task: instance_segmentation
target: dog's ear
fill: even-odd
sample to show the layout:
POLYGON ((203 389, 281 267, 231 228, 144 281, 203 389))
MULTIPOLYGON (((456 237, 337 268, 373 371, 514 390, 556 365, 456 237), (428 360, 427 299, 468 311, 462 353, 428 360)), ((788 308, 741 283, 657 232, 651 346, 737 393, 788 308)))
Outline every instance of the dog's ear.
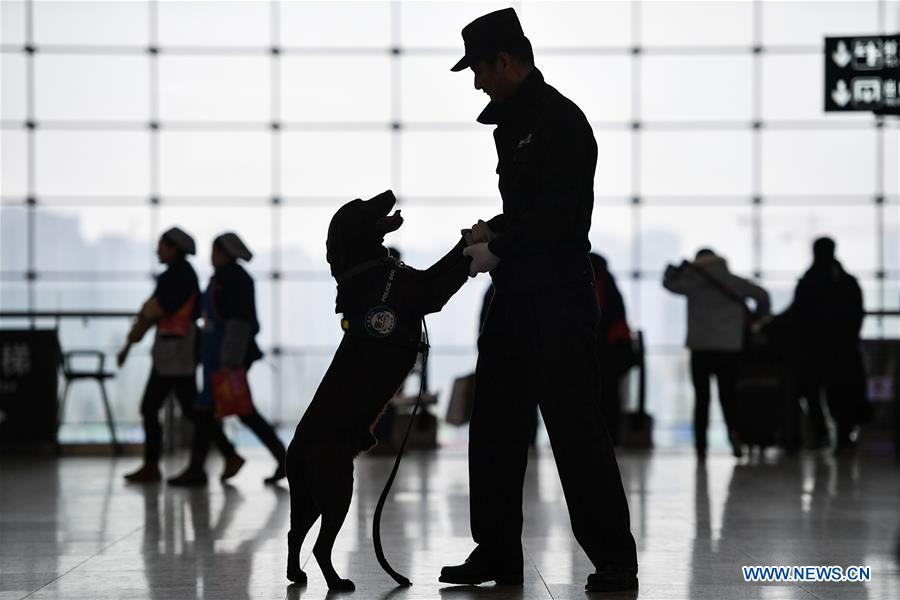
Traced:
POLYGON ((344 205, 334 214, 329 225, 326 242, 326 259, 328 263, 332 268, 332 273, 342 269, 347 258, 346 254, 347 250, 345 239, 345 229, 349 208, 353 202, 359 202, 359 200, 355 200, 344 205))

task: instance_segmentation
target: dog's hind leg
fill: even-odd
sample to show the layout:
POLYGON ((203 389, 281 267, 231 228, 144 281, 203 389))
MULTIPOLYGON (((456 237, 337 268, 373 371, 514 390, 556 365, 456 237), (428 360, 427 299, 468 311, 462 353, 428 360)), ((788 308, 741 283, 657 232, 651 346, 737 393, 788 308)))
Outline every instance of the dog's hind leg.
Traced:
POLYGON ((287 578, 294 583, 303 584, 307 583, 307 575, 302 569, 300 563, 300 551, 304 540, 309 530, 318 518, 320 513, 310 488, 310 482, 305 471, 309 468, 302 458, 297 458, 289 455, 287 459, 287 475, 290 489, 291 501, 290 530, 288 534, 288 545, 287 578))
POLYGON ((319 533, 313 549, 313 554, 322 571, 330 590, 354 590, 355 586, 351 580, 341 578, 335 570, 332 563, 332 551, 337 536, 343 524, 351 502, 353 487, 353 454, 344 448, 330 446, 323 449, 316 461, 316 471, 318 475, 318 484, 314 491, 317 500, 322 512, 322 519, 319 533))

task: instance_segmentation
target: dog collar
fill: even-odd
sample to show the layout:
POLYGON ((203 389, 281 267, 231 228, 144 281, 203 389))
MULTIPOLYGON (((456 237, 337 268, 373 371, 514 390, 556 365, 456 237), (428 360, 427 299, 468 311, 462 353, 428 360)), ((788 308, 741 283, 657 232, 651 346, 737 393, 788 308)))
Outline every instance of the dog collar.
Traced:
POLYGON ((377 267, 383 265, 387 258, 381 258, 377 259, 373 259, 362 263, 344 271, 342 273, 335 275, 335 279, 339 285, 340 284, 362 273, 377 267))

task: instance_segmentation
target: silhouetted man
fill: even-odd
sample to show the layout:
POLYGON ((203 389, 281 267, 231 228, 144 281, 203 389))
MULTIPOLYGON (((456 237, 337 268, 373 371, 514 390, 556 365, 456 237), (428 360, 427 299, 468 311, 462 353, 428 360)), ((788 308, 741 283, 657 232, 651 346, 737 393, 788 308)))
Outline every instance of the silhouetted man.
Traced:
POLYGON ((494 125, 503 213, 486 223, 479 221, 467 234, 466 254, 473 258, 470 275, 490 271, 496 291, 480 334, 473 413, 470 428, 469 458, 471 531, 477 546, 463 565, 443 568, 440 581, 461 584, 483 583, 519 584, 523 581, 522 492, 527 461, 531 418, 536 402, 540 407, 559 471, 575 536, 597 570, 588 577, 587 590, 624 590, 637 588, 637 558, 625 494, 611 441, 600 410, 597 330, 599 313, 588 250, 597 146, 587 119, 576 105, 545 83, 513 9, 504 9, 478 18, 463 29, 465 55, 452 70, 473 69, 475 89, 483 90, 492 100, 478 117, 480 123, 494 125))
POLYGON ((845 271, 835 257, 836 244, 832 239, 825 237, 815 240, 813 247, 814 263, 797 284, 792 310, 797 325, 801 348, 800 359, 800 377, 801 395, 806 398, 814 436, 813 445, 827 444, 828 434, 821 406, 821 395, 824 390, 830 413, 836 422, 837 438, 835 453, 839 454, 853 445, 852 433, 855 427, 865 419, 867 408, 865 376, 860 345, 860 331, 865 314, 862 293, 856 279, 845 271))

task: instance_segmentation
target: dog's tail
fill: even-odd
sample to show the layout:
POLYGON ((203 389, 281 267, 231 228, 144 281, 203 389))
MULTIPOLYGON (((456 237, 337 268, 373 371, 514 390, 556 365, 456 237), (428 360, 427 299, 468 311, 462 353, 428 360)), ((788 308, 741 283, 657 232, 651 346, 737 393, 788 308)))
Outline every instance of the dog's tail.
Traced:
POLYGON ((428 360, 429 350, 427 326, 423 317, 422 321, 425 340, 423 348, 422 376, 420 380, 420 387, 416 403, 413 408, 407 429, 390 474, 379 498, 373 518, 373 540, 376 557, 383 570, 389 575, 401 586, 411 586, 410 580, 397 572, 391 567, 386 558, 382 547, 380 531, 380 522, 385 503, 397 473, 423 397, 425 381, 424 375, 428 360))

